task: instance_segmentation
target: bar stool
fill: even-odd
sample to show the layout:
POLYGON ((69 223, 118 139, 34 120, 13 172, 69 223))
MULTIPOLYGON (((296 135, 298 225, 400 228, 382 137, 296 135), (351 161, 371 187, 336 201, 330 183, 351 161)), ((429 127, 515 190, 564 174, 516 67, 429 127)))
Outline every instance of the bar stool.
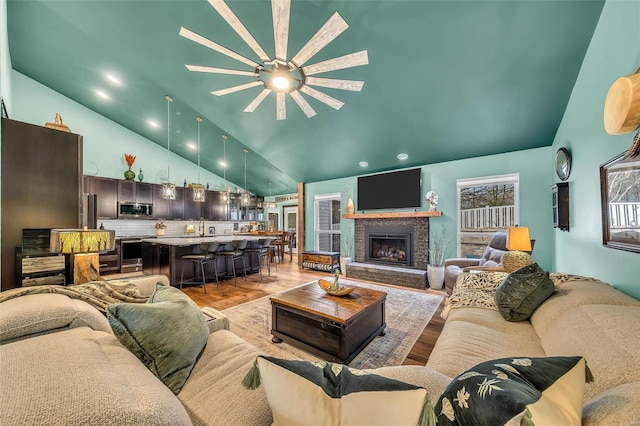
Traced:
POLYGON ((181 271, 180 290, 182 287, 183 283, 196 283, 197 270, 196 266, 200 265, 202 280, 202 285, 204 289, 204 293, 206 294, 206 282, 205 265, 213 261, 216 286, 218 283, 218 277, 216 261, 217 259, 217 254, 219 247, 219 242, 214 242, 210 243, 201 243, 199 248, 205 252, 185 255, 181 257, 182 264, 181 265, 181 271), (194 269, 194 276, 191 280, 185 281, 184 278, 184 265, 185 261, 191 261, 194 269))
POLYGON ((235 262, 238 258, 242 259, 242 267, 243 275, 246 281, 246 266, 244 256, 244 252, 246 248, 248 242, 245 238, 245 240, 236 240, 231 243, 233 249, 229 250, 221 250, 217 252, 218 256, 222 257, 231 261, 231 266, 233 274, 234 281, 234 285, 237 285, 236 276, 235 262))
POLYGON ((261 280, 263 279, 262 269, 264 265, 264 258, 267 257, 267 263, 268 273, 270 277, 270 267, 271 261, 270 256, 271 244, 271 238, 267 238, 258 240, 259 247, 250 248, 246 248, 244 252, 252 253, 256 253, 258 257, 259 269, 261 280))

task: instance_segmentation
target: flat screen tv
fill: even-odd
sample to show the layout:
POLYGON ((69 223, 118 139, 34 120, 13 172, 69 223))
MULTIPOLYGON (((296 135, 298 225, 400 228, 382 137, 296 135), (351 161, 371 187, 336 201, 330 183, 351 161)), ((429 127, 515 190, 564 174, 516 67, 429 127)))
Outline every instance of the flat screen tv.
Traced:
POLYGON ((407 208, 417 208, 421 207, 421 168, 358 177, 357 198, 357 210, 362 211, 380 209, 407 208))

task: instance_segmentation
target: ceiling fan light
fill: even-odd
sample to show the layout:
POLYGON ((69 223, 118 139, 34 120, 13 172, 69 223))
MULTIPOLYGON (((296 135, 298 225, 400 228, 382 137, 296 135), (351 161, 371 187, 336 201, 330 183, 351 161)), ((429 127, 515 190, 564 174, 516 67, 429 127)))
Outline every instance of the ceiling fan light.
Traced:
POLYGON ((276 76, 271 79, 273 85, 275 89, 280 90, 285 90, 289 88, 290 86, 290 80, 287 78, 283 76, 276 76))

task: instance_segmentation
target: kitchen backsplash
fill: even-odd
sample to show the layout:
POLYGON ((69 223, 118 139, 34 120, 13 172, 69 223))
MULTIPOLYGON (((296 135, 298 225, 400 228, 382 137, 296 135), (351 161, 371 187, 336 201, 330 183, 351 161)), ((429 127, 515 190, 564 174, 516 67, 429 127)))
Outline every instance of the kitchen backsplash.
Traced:
MULTIPOLYGON (((116 237, 131 236, 156 236, 156 230, 155 225, 160 221, 148 220, 134 220, 119 219, 115 220, 98 220, 98 227, 103 225, 106 230, 116 230, 116 237)), ((199 235, 200 221, 181 221, 171 220, 162 222, 166 225, 165 236, 195 236, 199 235), (187 225, 193 226, 194 232, 190 234, 186 232, 187 225)), ((217 235, 228 235, 241 230, 243 226, 249 226, 251 222, 235 222, 205 221, 205 235, 210 235, 215 233, 217 235)))

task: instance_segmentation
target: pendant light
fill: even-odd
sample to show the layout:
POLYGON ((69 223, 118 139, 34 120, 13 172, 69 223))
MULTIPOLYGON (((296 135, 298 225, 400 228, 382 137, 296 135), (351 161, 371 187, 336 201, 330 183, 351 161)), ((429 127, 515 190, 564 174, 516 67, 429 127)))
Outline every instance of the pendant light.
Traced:
MULTIPOLYGON (((227 166, 226 157, 226 142, 228 137, 226 134, 222 134, 223 144, 223 178, 226 183, 226 170, 227 166)), ((228 203, 229 201, 230 188, 227 186, 220 194, 220 200, 224 203, 228 203)))
POLYGON ((248 190, 247 189, 246 172, 247 154, 249 152, 247 149, 243 149, 244 155, 244 193, 241 198, 241 202, 243 206, 248 206, 250 201, 250 194, 248 190))
POLYGON ((205 190, 204 186, 200 184, 200 125, 202 121, 202 117, 196 117, 197 123, 197 139, 198 161, 198 184, 193 187, 193 202, 205 202, 205 190))
POLYGON ((162 185, 162 198, 170 200, 174 200, 176 197, 176 192, 175 185, 171 183, 170 176, 170 103, 173 102, 173 98, 167 95, 165 98, 167 101, 167 182, 162 185))

